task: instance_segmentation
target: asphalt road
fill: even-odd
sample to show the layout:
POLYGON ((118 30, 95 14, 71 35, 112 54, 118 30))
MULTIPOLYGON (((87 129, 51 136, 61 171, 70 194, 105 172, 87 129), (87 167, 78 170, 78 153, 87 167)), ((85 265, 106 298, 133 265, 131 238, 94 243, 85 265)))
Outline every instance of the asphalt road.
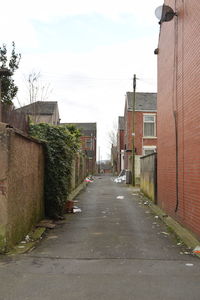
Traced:
POLYGON ((131 189, 121 184, 114 183, 111 177, 97 177, 94 182, 89 184, 86 190, 77 197, 77 205, 82 209, 81 213, 67 215, 65 222, 50 230, 35 250, 28 254, 15 257, 0 257, 0 300, 65 300, 105 300, 109 299, 122 300, 147 300, 171 300, 175 299, 186 300, 200 300, 200 260, 192 256, 187 249, 177 243, 176 239, 168 233, 166 227, 156 218, 151 213, 147 205, 143 205, 143 200, 139 194, 131 189))

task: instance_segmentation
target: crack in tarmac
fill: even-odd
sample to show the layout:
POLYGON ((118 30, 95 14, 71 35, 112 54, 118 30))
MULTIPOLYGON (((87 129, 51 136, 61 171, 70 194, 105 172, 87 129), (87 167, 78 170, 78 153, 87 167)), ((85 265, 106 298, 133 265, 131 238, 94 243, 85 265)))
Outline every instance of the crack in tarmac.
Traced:
MULTIPOLYGON (((73 260, 81 261, 85 261, 83 260, 89 261, 90 259, 90 261, 110 260, 122 260, 126 261, 130 260, 135 261, 155 261, 172 262, 188 262, 188 260, 182 259, 171 259, 147 258, 133 257, 135 258, 124 258, 120 257, 112 258, 108 257, 96 258, 91 258, 87 257, 83 258, 79 258, 63 257, 57 256, 59 257, 49 256, 42 256, 32 255, 27 257, 28 258, 35 258, 44 259, 48 259, 57 260, 55 259, 62 260, 70 260, 75 261, 73 260)), ((191 255, 191 258, 193 258, 195 257, 191 255)))

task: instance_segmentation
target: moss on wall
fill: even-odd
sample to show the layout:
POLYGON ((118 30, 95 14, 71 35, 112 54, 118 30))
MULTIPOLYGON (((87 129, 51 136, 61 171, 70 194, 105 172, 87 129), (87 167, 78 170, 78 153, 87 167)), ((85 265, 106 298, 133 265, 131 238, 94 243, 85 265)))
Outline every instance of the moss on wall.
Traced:
POLYGON ((6 250, 6 226, 4 225, 0 225, 0 253, 4 253, 6 250))

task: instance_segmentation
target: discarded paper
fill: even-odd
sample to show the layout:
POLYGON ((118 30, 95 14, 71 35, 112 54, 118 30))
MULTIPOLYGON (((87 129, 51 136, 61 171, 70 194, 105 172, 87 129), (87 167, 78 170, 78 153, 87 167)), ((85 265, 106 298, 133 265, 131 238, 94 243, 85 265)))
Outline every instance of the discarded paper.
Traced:
POLYGON ((81 208, 80 208, 76 206, 74 206, 73 209, 73 213, 78 213, 82 212, 81 208))
POLYGON ((167 236, 170 234, 166 232, 160 232, 163 234, 167 236))
POLYGON ((124 196, 118 196, 115 198, 120 199, 124 199, 124 196))
POLYGON ((184 264, 189 267, 191 267, 195 265, 191 263, 190 263, 188 263, 184 264))
POLYGON ((198 254, 200 254, 200 246, 196 246, 193 251, 193 253, 198 254))

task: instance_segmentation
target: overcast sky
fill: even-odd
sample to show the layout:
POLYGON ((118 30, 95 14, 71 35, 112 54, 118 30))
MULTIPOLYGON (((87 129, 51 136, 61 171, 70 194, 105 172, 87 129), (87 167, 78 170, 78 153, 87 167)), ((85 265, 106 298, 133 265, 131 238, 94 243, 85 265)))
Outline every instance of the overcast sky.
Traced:
POLYGON ((33 71, 41 73, 41 81, 44 86, 49 84, 52 90, 47 100, 58 101, 60 113, 61 122, 97 122, 98 133, 97 137, 102 159, 107 158, 110 153, 108 133, 116 124, 119 116, 124 114, 124 107, 125 95, 127 91, 132 91, 132 82, 133 74, 137 74, 137 92, 156 92, 156 57, 153 53, 157 46, 158 40, 159 25, 154 13, 156 7, 163 4, 163 0, 103 0, 99 1, 95 0, 60 0, 54 1, 41 0, 29 1, 25 0, 11 1, 7 0, 1 3, 0 34, 2 43, 6 43, 8 47, 15 41, 16 51, 22 53, 22 59, 15 77, 19 89, 18 98, 15 102, 16 106, 28 104, 28 95, 24 78, 33 71))

